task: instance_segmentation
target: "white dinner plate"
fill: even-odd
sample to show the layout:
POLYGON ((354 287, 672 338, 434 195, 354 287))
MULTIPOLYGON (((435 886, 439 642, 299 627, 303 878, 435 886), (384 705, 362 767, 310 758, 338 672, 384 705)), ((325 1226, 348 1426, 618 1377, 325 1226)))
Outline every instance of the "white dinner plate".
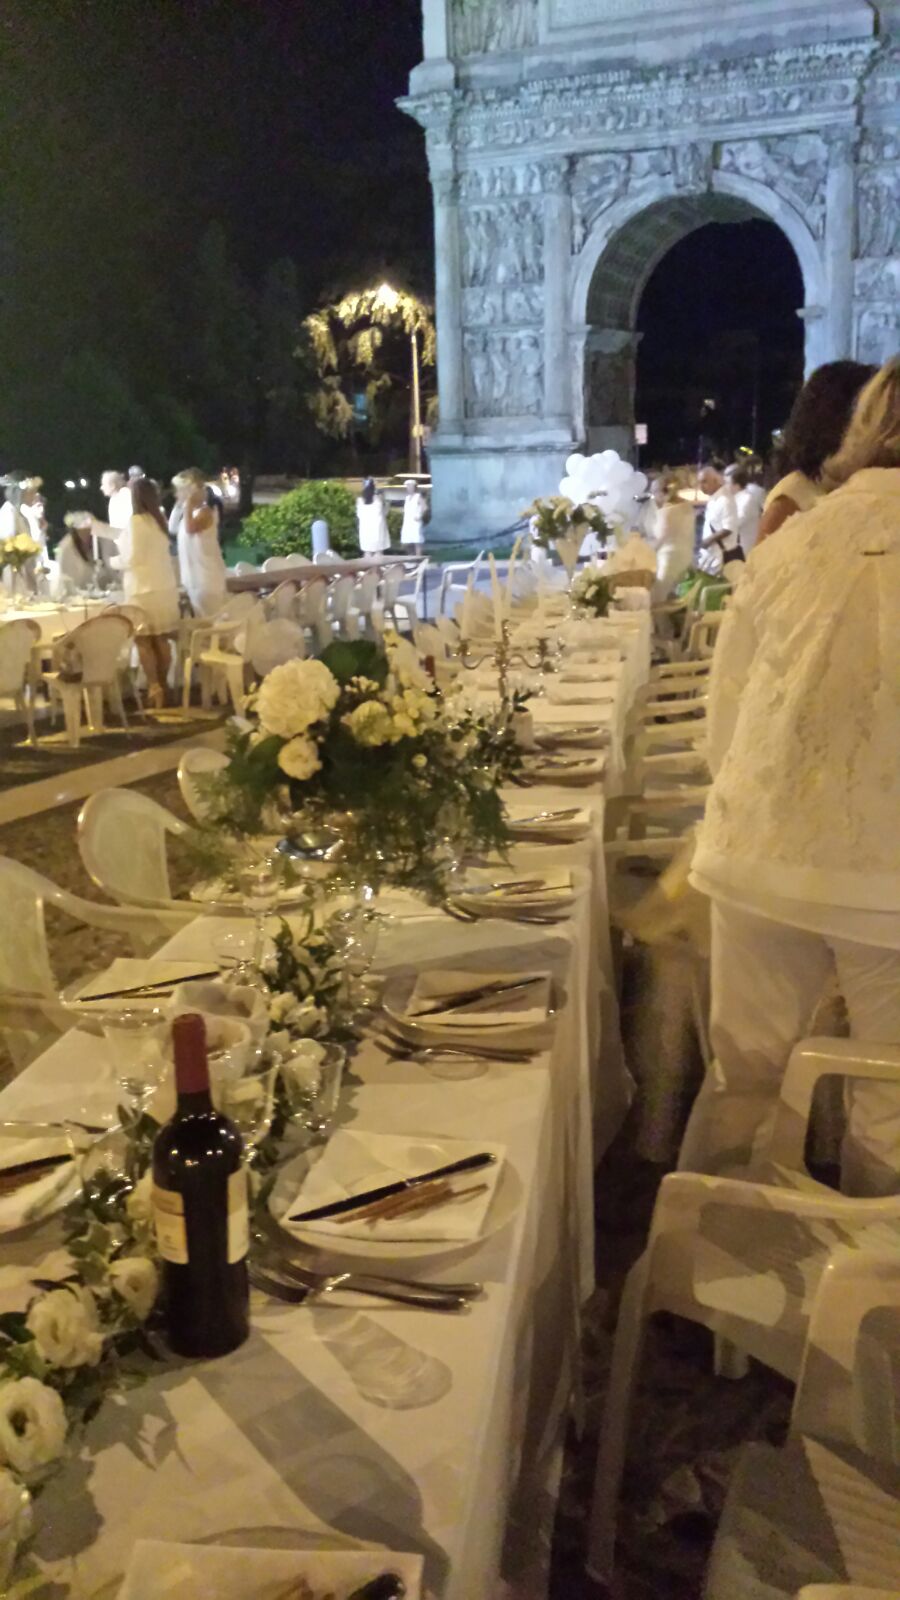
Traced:
POLYGON ((414 1555, 378 1550, 353 1550, 240 1547, 222 1540, 222 1544, 167 1543, 161 1540, 140 1540, 136 1544, 117 1600, 195 1600, 281 1600, 290 1592, 299 1594, 302 1581, 314 1600, 344 1600, 366 1583, 386 1572, 395 1572, 405 1581, 408 1600, 420 1600, 423 1558, 414 1555))
MULTIPOLYGON (((386 981, 382 994, 382 1007, 394 1031, 413 1044, 475 1046, 481 1049, 490 1048, 491 1042, 506 1051, 520 1049, 536 1051, 546 1048, 551 1039, 556 1015, 562 1004, 555 979, 551 977, 548 1013, 544 1022, 528 1021, 520 1025, 507 1022, 495 1029, 485 1025, 468 1027, 456 1025, 444 1026, 430 1019, 409 1017, 407 1010, 419 974, 412 970, 390 976, 386 981)), ((472 972, 473 984, 479 980, 479 973, 472 972)), ((513 978, 517 976, 513 971, 504 975, 513 978)))
POLYGON ((609 741, 609 728, 606 724, 574 725, 541 723, 535 726, 534 735, 536 744, 542 747, 563 746, 573 746, 593 748, 605 746, 609 741))
POLYGON ((503 1161, 489 1209, 477 1237, 466 1239, 373 1239, 325 1237, 313 1228, 285 1221, 287 1213, 297 1208, 308 1159, 304 1151, 281 1167, 269 1198, 269 1212, 292 1241, 301 1243, 315 1253, 317 1260, 309 1262, 311 1267, 319 1270, 325 1261, 361 1260, 400 1263, 474 1250, 504 1227, 515 1215, 521 1204, 523 1191, 518 1174, 507 1158, 503 1161))
POLYGON ((61 1155, 67 1157, 61 1165, 45 1170, 32 1181, 10 1193, 0 1193, 0 1234, 15 1232, 38 1224, 59 1211, 73 1199, 80 1186, 80 1175, 73 1143, 65 1128, 58 1123, 23 1122, 0 1122, 0 1177, 4 1169, 34 1160, 61 1155))

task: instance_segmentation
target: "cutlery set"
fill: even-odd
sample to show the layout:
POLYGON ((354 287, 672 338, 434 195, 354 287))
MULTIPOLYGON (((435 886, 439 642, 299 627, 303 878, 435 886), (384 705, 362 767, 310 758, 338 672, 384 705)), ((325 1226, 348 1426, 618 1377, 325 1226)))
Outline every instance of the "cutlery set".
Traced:
POLYGON ((457 1174, 477 1170, 495 1163, 496 1158, 491 1152, 483 1152, 406 1179, 401 1179, 376 1187, 365 1192, 323 1205, 308 1211, 292 1214, 290 1220, 296 1222, 304 1222, 342 1216, 347 1213, 370 1209, 376 1203, 409 1193, 433 1182, 438 1179, 445 1179, 457 1174))

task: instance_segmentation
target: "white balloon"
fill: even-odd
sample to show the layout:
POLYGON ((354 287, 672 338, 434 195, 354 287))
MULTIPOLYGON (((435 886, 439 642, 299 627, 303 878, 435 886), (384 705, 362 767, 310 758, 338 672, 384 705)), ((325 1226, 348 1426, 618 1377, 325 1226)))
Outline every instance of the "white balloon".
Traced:
POLYGON ((566 462, 566 474, 571 477, 577 476, 585 464, 587 459, 581 452, 570 455, 566 462))

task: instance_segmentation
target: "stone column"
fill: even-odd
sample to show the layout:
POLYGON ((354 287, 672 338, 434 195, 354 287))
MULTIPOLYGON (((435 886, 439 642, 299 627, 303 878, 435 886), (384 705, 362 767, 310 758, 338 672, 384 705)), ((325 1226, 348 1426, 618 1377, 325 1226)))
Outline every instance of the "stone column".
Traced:
POLYGON ((464 388, 462 322, 462 274, 457 177, 450 165, 432 166, 431 175, 434 203, 437 367, 440 430, 442 434, 461 433, 464 414, 464 388))
POLYGON ((568 329, 568 300, 572 231, 572 205, 569 182, 569 162, 565 159, 542 162, 544 253, 544 416, 546 424, 572 434, 571 380, 568 329))
POLYGON ((830 361, 851 356, 853 337, 853 263, 855 251, 855 177, 856 129, 836 128, 825 134, 830 151, 826 188, 826 207, 824 248, 828 295, 826 345, 830 361))

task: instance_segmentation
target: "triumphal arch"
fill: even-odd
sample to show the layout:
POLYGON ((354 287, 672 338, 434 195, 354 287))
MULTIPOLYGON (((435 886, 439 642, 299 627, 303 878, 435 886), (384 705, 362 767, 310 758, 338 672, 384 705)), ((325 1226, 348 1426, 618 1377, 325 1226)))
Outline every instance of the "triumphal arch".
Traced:
POLYGON ((803 277, 806 366, 849 354, 877 362, 900 349, 900 5, 846 0, 424 0, 424 57, 401 104, 425 129, 434 201, 440 422, 431 446, 435 535, 468 534, 504 527, 535 493, 554 491, 565 456, 576 446, 629 448, 632 436, 637 306, 650 273, 676 241, 705 223, 765 218, 779 226, 796 255, 803 277))

